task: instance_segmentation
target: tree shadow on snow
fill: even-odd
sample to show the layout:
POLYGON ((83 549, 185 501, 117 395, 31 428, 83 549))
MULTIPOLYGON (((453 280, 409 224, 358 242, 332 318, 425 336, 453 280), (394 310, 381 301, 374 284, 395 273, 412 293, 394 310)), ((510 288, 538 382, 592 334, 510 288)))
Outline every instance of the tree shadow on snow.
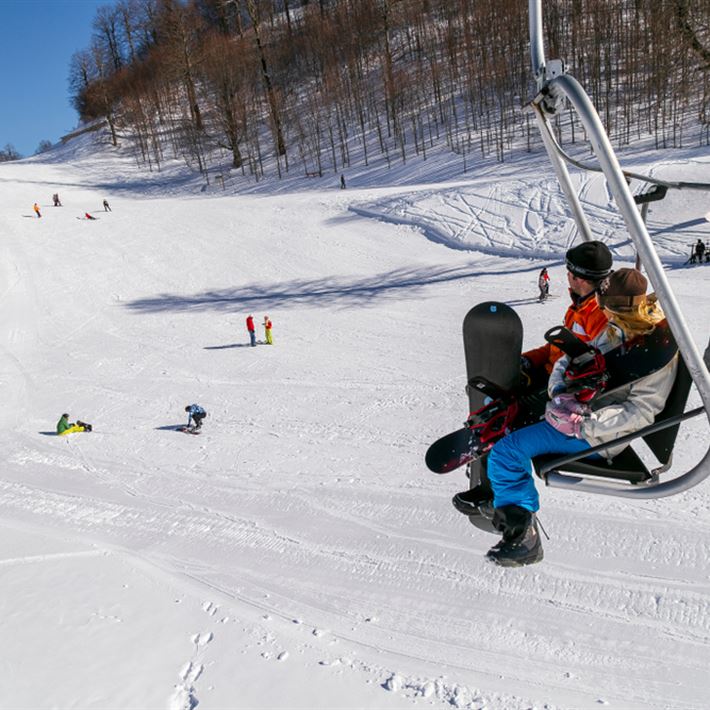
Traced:
POLYGON ((238 348, 251 347, 250 343, 234 343, 232 344, 223 345, 215 346, 204 346, 204 350, 218 350, 238 348))
MULTIPOLYGON (((703 217, 690 220, 681 223, 677 223, 651 232, 651 236, 654 237, 666 233, 674 233, 691 227, 708 224, 708 220, 703 217)), ((693 235, 700 234, 707 237, 707 229, 702 232, 693 229, 693 235)))
POLYGON ((139 313, 155 313, 168 311, 183 312, 227 311, 246 312, 258 310, 263 306, 271 309, 304 306, 324 306, 344 308, 368 306, 392 298, 417 298, 427 286, 511 273, 538 273, 540 266, 536 264, 508 271, 503 264, 498 270, 476 270, 470 266, 419 268, 403 268, 368 277, 356 279, 339 278, 335 276, 311 280, 303 279, 265 286, 256 283, 234 288, 206 291, 189 296, 165 293, 154 297, 137 299, 126 303, 124 307, 139 313))

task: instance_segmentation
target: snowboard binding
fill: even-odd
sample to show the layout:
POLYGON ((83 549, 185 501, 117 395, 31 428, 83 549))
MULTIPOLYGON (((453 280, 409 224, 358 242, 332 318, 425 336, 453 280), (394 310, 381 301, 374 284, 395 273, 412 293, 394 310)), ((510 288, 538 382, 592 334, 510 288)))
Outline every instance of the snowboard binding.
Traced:
POLYGON ((475 457, 479 458, 490 450, 497 441, 510 432, 519 410, 519 406, 517 400, 512 395, 492 400, 476 411, 471 413, 465 424, 474 435, 475 445, 475 457))
POLYGON ((596 349, 592 349, 587 353, 575 358, 571 361, 564 373, 563 379, 567 387, 566 392, 575 395, 577 400, 581 402, 588 402, 606 389, 609 381, 609 374, 606 367, 606 361, 604 355, 596 349))

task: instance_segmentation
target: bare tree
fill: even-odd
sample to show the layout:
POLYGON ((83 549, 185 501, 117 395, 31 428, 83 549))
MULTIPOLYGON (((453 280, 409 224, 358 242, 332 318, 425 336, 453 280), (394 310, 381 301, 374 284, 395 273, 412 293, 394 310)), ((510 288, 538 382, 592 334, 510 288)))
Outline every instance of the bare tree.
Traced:
POLYGON ((269 67, 260 34, 260 18, 255 0, 245 0, 245 4, 248 15, 251 22, 254 35, 254 39, 258 54, 261 68, 262 77, 270 109, 275 142, 276 152, 278 156, 286 155, 286 147, 283 133, 281 116, 276 95, 270 73, 269 67))
POLYGON ((0 162, 8 162, 18 160, 22 158, 22 156, 15 148, 11 143, 7 143, 3 149, 0 149, 0 162))
POLYGON ((35 155, 40 155, 38 154, 44 153, 52 149, 53 143, 46 139, 44 139, 39 142, 37 149, 35 151, 35 155))

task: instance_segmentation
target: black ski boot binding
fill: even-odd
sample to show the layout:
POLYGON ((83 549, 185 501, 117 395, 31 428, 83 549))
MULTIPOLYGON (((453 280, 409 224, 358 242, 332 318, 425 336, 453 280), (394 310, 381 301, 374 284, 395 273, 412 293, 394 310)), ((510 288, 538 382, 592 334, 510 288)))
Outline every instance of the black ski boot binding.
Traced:
POLYGON ((486 555, 488 559, 501 566, 511 567, 528 565, 536 563, 543 559, 543 550, 535 514, 525 509, 515 505, 509 505, 494 509, 493 524, 502 534, 502 540, 491 548, 486 555))
POLYGON ((492 520, 494 511, 492 504, 493 494, 489 486, 483 485, 478 485, 470 489, 456 493, 452 499, 452 503, 456 510, 465 515, 470 516, 483 516, 492 520))

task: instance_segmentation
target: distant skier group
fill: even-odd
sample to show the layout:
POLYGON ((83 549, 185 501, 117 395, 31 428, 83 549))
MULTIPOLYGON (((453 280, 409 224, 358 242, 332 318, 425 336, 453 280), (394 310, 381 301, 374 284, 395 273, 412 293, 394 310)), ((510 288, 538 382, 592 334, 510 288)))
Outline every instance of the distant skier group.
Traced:
POLYGON ((691 253, 687 263, 693 264, 709 263, 710 263, 710 247, 700 239, 698 239, 696 243, 691 246, 691 253))
MULTIPOLYGON (((52 196, 52 203, 54 207, 61 207, 63 206, 58 193, 54 193, 52 196)), ((42 217, 40 205, 36 201, 33 205, 33 210, 37 218, 41 218, 42 217)), ((83 216, 77 219, 94 220, 98 219, 88 212, 85 212, 83 216)), ((112 211, 107 199, 103 199, 102 204, 105 212, 112 211)))
POLYGON ((590 344, 598 354, 580 369, 560 350, 550 343, 522 354, 521 371, 529 393, 546 392, 540 407, 543 417, 537 423, 515 429, 514 422, 518 414, 518 402, 512 399, 503 415, 497 410, 489 446, 485 451, 483 474, 478 484, 455 495, 452 502, 456 509, 467 515, 488 518, 503 537, 487 553, 488 559, 501 566, 523 566, 543 560, 543 552, 536 514, 539 509, 539 498, 532 475, 531 459, 544 454, 576 454, 610 441, 610 448, 592 456, 612 460, 626 445, 613 445, 613 440, 649 425, 663 408, 674 383, 678 361, 677 352, 667 364, 635 381, 605 393, 604 354, 624 343, 628 346, 637 338, 651 334, 665 319, 655 294, 647 294, 647 280, 639 271, 627 267, 612 271, 612 256, 606 245, 598 241, 587 241, 565 253, 571 303, 564 317, 564 324, 581 342, 590 344), (511 427, 501 427, 500 421, 512 421, 511 427))
MULTIPOLYGON (((253 315, 251 314, 246 317, 246 325, 250 340, 250 345, 255 348, 257 345, 256 335, 253 315)), ((263 322, 265 337, 264 344, 273 345, 272 326, 273 328, 272 322, 269 317, 265 314, 263 322)))
MULTIPOLYGON (((190 404, 185 407, 185 412, 189 413, 186 426, 181 426, 177 427, 178 430, 193 434, 198 434, 202 426, 202 422, 208 413, 199 404, 190 404)), ((56 425, 56 432, 58 436, 63 436, 75 433, 87 432, 91 432, 93 429, 92 425, 78 420, 75 422, 69 422, 69 413, 63 413, 56 425)))
MULTIPOLYGON (((188 420, 186 426, 178 426, 177 430, 193 434, 201 433, 202 422, 208 414, 203 407, 197 404, 186 405, 185 410, 188 414, 188 420)), ((58 435, 63 435, 88 431, 92 431, 92 426, 78 420, 74 423, 69 421, 69 415, 64 413, 57 424, 56 431, 58 435)), ((272 329, 273 325, 271 319, 265 314, 263 323, 265 338, 264 344, 273 345, 272 329)), ((252 348, 257 345, 253 315, 249 314, 246 320, 246 324, 252 348)))

